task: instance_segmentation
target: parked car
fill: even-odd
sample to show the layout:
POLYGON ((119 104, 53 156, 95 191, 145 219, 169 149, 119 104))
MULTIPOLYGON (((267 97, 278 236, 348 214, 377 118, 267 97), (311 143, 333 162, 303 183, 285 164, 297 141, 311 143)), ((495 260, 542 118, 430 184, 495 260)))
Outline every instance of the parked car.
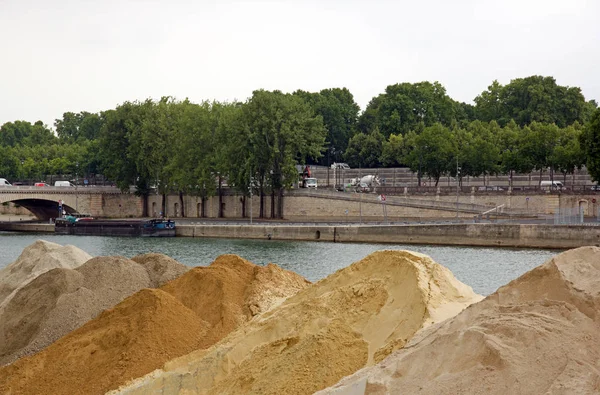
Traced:
POLYGON ((343 169, 350 169, 350 166, 348 164, 344 163, 340 163, 334 162, 331 166, 330 165, 331 169, 336 169, 334 168, 343 169))
POLYGON ((36 187, 49 187, 50 185, 46 184, 48 183, 42 182, 38 182, 33 185, 36 187))
POLYGON ((479 188, 478 186, 478 191, 503 191, 503 188, 498 186, 480 186, 479 188))
POLYGON ((4 178, 0 178, 0 186, 11 186, 11 184, 4 178))
POLYGON ((591 188, 591 190, 596 191, 600 191, 600 185, 593 185, 591 188))
POLYGON ((54 187, 75 187, 75 185, 69 181, 55 181, 54 187))
POLYGON ((540 188, 545 189, 562 189, 563 187, 563 185, 561 181, 546 181, 546 180, 540 182, 540 188))

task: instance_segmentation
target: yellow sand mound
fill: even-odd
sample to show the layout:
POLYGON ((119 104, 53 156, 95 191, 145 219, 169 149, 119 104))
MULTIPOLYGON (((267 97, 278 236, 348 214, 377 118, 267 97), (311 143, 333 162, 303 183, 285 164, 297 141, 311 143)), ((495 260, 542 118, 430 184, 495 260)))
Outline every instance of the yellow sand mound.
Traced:
MULTIPOLYGON (((259 267, 232 254, 220 257, 208 267, 197 267, 157 290, 142 290, 59 340, 32 357, 23 358, 6 367, 0 369, 0 393, 39 394, 102 394, 161 366, 167 361, 197 349, 204 349, 213 344, 238 326, 252 318, 252 306, 259 311, 265 311, 277 297, 286 297, 311 284, 300 276, 271 265, 267 267, 259 267), (256 290, 263 290, 276 297, 257 304, 256 290)), ((88 267, 84 277, 105 278, 109 273, 97 272, 97 268, 88 267)), ((100 281, 95 284, 87 283, 93 289, 106 289, 105 281, 100 281)))
POLYGON ((584 247, 563 253, 525 274, 450 320, 417 335, 406 348, 398 351, 376 366, 361 371, 319 394, 344 394, 348 395, 401 393, 438 394, 533 394, 545 393, 572 394, 600 393, 600 270, 600 247, 584 247))
POLYGON ((166 364, 164 370, 155 372, 122 389, 119 393, 140 394, 157 392, 172 393, 182 392, 210 394, 308 394, 333 384, 343 377, 382 358, 405 343, 421 328, 454 315, 468 305, 481 299, 467 286, 455 279, 451 272, 424 255, 405 251, 379 251, 352 265, 339 271, 288 299, 279 306, 259 316, 208 350, 196 352, 166 364))

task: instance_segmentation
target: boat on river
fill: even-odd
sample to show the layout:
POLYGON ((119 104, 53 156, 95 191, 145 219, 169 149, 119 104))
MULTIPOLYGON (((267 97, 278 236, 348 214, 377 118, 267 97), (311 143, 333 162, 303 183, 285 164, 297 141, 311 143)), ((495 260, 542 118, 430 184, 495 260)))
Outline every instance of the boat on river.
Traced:
POLYGON ((89 235, 112 236, 157 237, 174 237, 176 232, 176 226, 174 220, 164 219, 134 220, 121 220, 95 219, 91 217, 82 215, 69 215, 55 220, 55 233, 65 235, 89 235))

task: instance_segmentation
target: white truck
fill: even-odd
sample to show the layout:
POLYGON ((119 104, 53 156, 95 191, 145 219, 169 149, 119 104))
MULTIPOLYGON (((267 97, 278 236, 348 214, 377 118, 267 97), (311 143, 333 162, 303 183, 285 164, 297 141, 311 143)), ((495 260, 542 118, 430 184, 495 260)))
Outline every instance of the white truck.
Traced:
POLYGON ((366 175, 359 179, 355 178, 351 179, 350 186, 354 188, 355 192, 374 192, 376 187, 380 185, 380 178, 376 175, 366 175))

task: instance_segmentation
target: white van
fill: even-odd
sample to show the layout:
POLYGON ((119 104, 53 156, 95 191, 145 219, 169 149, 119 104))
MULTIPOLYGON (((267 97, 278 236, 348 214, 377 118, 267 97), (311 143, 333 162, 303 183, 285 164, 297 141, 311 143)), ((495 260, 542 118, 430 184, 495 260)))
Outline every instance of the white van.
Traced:
POLYGON ((0 178, 0 186, 11 186, 11 184, 4 178, 0 178))
POLYGON ((75 185, 68 181, 55 181, 54 187, 75 187, 75 185))
POLYGON ((549 189, 547 188, 556 189, 562 189, 563 187, 563 185, 561 181, 541 181, 540 186, 542 188, 549 189))

